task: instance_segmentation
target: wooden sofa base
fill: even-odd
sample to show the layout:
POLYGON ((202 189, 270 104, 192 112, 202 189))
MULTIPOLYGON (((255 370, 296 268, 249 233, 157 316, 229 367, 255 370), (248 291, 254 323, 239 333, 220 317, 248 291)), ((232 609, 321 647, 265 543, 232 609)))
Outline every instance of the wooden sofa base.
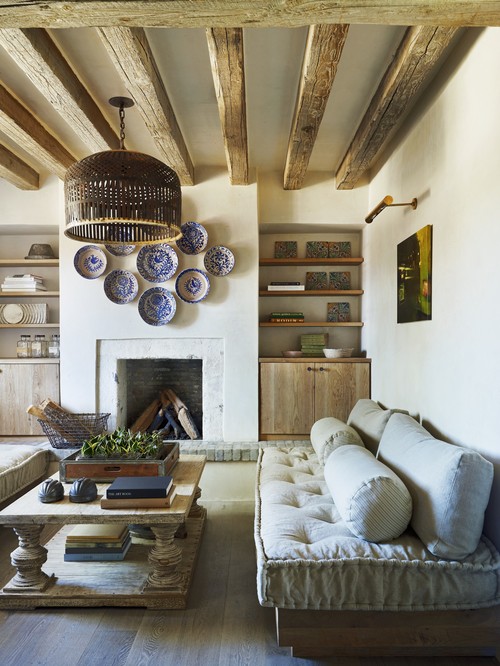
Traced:
POLYGON ((326 611, 275 609, 278 644, 283 647, 291 647, 293 657, 402 656, 493 656, 500 660, 500 606, 486 609, 470 610, 392 612, 388 611, 326 611))

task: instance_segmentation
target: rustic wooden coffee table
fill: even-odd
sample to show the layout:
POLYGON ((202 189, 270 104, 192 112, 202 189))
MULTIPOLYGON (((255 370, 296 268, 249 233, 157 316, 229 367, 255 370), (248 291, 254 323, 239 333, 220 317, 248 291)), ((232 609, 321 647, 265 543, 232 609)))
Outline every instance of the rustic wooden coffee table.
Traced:
POLYGON ((65 496, 60 502, 45 504, 38 501, 38 486, 0 512, 0 524, 11 526, 18 536, 19 547, 11 553, 11 562, 18 572, 0 592, 0 608, 27 609, 43 606, 95 607, 100 606, 140 606, 160 609, 185 608, 207 511, 196 503, 201 494, 198 484, 205 464, 205 457, 200 455, 182 455, 172 472, 177 493, 170 508, 105 510, 100 508, 100 500, 109 484, 98 484, 98 499, 89 503, 73 503, 67 498, 71 483, 64 484, 65 496), (120 523, 150 526, 156 538, 153 547, 132 543, 124 561, 64 562, 65 537, 72 525, 85 523, 120 523), (40 535, 45 525, 62 524, 62 529, 44 547, 40 543, 40 535), (174 540, 174 535, 185 524, 187 537, 174 540))

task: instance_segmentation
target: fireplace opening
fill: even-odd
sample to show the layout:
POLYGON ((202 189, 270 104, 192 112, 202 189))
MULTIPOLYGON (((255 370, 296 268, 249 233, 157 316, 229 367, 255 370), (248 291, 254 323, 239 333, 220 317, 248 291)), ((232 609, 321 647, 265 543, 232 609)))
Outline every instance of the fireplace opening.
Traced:
MULTIPOLYGON (((199 434, 201 440, 203 436, 203 361, 199 359, 167 359, 156 358, 152 359, 129 359, 125 360, 126 386, 126 426, 130 427, 159 395, 166 389, 170 389, 186 406, 199 434)), ((175 438, 172 434, 169 438, 175 438)))

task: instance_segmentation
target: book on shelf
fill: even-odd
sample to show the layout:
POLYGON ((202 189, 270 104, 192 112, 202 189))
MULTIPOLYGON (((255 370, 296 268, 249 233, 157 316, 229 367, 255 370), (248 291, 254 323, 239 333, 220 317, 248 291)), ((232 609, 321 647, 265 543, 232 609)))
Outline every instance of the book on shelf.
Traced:
POLYGON ((154 497, 142 498, 138 497, 128 498, 101 498, 101 508, 105 509, 146 508, 170 508, 173 501, 177 494, 175 485, 173 486, 166 497, 154 497))
POLYGON ((303 317, 305 313, 301 312, 277 311, 279 312, 271 312, 270 315, 272 317, 303 317))
POLYGON ((131 498, 157 498, 161 497, 166 498, 173 484, 173 476, 144 476, 128 477, 124 476, 115 478, 106 491, 106 499, 131 498))
POLYGON ((6 286, 2 285, 1 288, 2 292, 26 292, 30 293, 40 291, 47 291, 46 287, 42 285, 30 286, 18 285, 20 286, 6 286))
POLYGON ((271 281, 270 284, 272 286, 300 286, 301 283, 298 281, 271 281))
POLYGON ((64 553, 64 561, 68 562, 73 561, 119 561, 124 559, 131 545, 131 539, 129 539, 125 546, 118 552, 104 553, 100 552, 78 553, 64 553))
POLYGON ((128 531, 128 525, 124 524, 111 524, 102 523, 98 524, 77 524, 70 530, 66 536, 66 543, 75 541, 86 542, 122 542, 128 531))
POLYGON ((269 284, 267 288, 268 291, 301 291, 305 290, 305 285, 301 284, 295 285, 277 285, 269 284))
MULTIPOLYGON (((87 544, 86 546, 82 545, 66 545, 65 550, 65 554, 79 554, 96 553, 109 554, 122 552, 131 540, 131 535, 127 534, 126 539, 118 544, 114 544, 107 546, 101 543, 87 544)), ((74 542, 79 544, 81 542, 74 542)))
POLYGON ((303 317, 301 318, 285 317, 279 318, 281 317, 271 317, 268 322, 275 323, 304 323, 305 319, 303 317))

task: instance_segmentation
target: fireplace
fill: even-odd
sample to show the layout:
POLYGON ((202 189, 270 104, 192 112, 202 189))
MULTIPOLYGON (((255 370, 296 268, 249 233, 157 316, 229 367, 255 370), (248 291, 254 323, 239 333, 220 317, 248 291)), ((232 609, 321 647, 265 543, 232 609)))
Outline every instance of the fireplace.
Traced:
POLYGON ((223 441, 223 425, 224 347, 222 338, 191 338, 185 339, 170 338, 166 339, 122 339, 97 341, 97 411, 111 413, 108 428, 128 427, 162 388, 171 388, 188 407, 203 440, 223 441))

